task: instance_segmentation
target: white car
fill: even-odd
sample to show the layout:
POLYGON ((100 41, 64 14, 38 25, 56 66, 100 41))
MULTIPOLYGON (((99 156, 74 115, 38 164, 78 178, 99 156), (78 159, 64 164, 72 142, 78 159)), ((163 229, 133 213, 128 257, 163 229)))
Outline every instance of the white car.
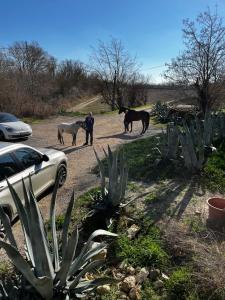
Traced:
POLYGON ((8 113, 0 112, 0 141, 7 140, 11 140, 21 138, 25 138, 29 137, 32 133, 32 129, 31 129, 30 125, 27 124, 23 122, 13 115, 8 113))
POLYGON ((11 220, 16 216, 16 209, 9 190, 6 179, 7 178, 23 201, 24 200, 22 178, 23 178, 27 187, 29 186, 29 176, 31 176, 33 190, 36 197, 40 195, 50 187, 54 185, 58 175, 59 177, 59 185, 62 186, 66 180, 67 174, 67 157, 63 152, 52 149, 40 149, 38 150, 22 144, 15 144, 4 142, 0 142, 0 204, 11 220))

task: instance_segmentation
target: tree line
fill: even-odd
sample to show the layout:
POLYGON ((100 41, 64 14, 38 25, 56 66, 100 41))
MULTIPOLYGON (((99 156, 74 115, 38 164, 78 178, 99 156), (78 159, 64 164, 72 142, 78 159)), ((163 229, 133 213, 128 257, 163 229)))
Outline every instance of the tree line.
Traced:
MULTIPOLYGON (((110 105, 112 110, 116 109, 118 105, 134 106, 144 104, 148 101, 149 78, 141 74, 138 61, 128 53, 120 40, 113 38, 108 42, 98 41, 97 46, 91 49, 89 64, 85 64, 78 60, 69 60, 59 61, 48 53, 36 42, 16 42, 6 49, 0 51, 0 110, 15 113, 19 115, 45 115, 55 112, 59 109, 73 104, 76 99, 85 95, 101 94, 104 102, 110 105)), ((197 17, 195 21, 183 20, 183 32, 184 50, 168 64, 164 77, 167 81, 167 85, 182 89, 190 88, 196 91, 196 99, 200 111, 204 113, 224 101, 225 65, 225 29, 222 19, 217 12, 212 12, 208 9, 197 17)))
POLYGON ((78 60, 66 60, 58 62, 56 58, 47 53, 37 42, 29 42, 25 41, 13 43, 9 48, 0 50, 0 111, 5 111, 14 113, 21 116, 42 116, 53 113, 58 109, 73 104, 79 97, 101 93, 103 101, 109 104, 113 110, 118 103, 124 103, 125 99, 129 99, 129 105, 135 105, 140 104, 146 101, 146 93, 147 81, 138 71, 136 60, 130 57, 123 47, 121 41, 113 39, 108 46, 99 40, 98 49, 92 49, 93 53, 91 59, 91 63, 87 65, 78 60))

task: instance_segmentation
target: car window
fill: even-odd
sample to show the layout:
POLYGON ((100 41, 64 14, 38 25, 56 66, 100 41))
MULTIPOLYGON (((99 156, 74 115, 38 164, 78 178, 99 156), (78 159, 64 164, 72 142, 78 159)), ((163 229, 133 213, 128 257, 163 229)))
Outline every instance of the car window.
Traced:
POLYGON ((15 116, 7 113, 0 113, 0 123, 9 122, 15 122, 19 121, 15 116))
POLYGON ((4 180, 7 176, 7 178, 12 176, 20 172, 21 171, 14 160, 13 160, 12 156, 8 153, 0 156, 0 181, 4 180))
POLYGON ((21 148, 16 150, 15 149, 14 153, 19 161, 20 161, 25 168, 27 168, 34 165, 41 163, 41 156, 39 153, 32 149, 28 148, 21 148))

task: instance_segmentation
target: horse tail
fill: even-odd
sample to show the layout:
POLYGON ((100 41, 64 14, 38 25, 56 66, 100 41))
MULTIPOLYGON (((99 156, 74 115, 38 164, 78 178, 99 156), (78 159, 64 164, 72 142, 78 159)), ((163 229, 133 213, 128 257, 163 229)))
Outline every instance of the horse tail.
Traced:
POLYGON ((58 129, 58 141, 62 142, 61 141, 61 134, 59 128, 58 129))

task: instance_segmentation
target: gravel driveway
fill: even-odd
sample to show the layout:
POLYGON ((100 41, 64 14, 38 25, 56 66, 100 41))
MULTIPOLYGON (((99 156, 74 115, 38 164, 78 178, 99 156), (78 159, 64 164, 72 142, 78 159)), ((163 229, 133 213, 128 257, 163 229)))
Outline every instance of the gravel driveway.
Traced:
MULTIPOLYGON (((59 189, 58 193, 57 214, 64 212, 66 208, 73 188, 75 189, 75 195, 78 196, 92 187, 97 185, 99 181, 98 177, 90 171, 97 164, 92 146, 82 146, 85 141, 85 133, 81 128, 78 132, 76 146, 71 146, 72 142, 72 138, 69 134, 64 136, 65 145, 60 145, 57 139, 57 124, 64 122, 71 122, 84 119, 81 117, 77 117, 73 118, 60 116, 45 120, 44 120, 38 124, 32 124, 33 133, 32 137, 21 143, 36 147, 46 147, 64 151, 68 158, 68 176, 65 185, 59 189)), ((108 144, 113 148, 121 144, 137 139, 146 137, 158 133, 160 130, 151 125, 146 133, 143 137, 140 137, 140 133, 142 128, 141 122, 134 122, 133 132, 124 134, 123 121, 124 115, 112 114, 100 115, 95 116, 94 135, 94 146, 99 155, 103 156, 102 148, 107 146, 108 144)), ((51 194, 48 194, 40 199, 39 203, 44 219, 49 218, 49 207, 51 194)), ((19 242, 23 245, 23 236, 21 232, 19 222, 16 222, 13 229, 19 242)))

